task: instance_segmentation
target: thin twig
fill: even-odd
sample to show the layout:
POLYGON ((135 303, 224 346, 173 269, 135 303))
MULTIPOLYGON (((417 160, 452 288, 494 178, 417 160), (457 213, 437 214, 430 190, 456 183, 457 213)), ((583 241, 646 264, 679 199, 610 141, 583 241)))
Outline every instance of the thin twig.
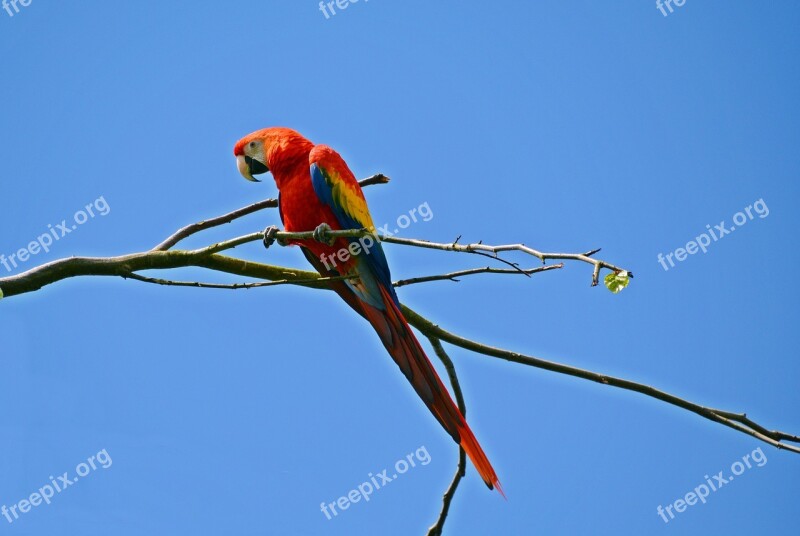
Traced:
POLYGON ((738 422, 766 436, 771 437, 777 440, 782 440, 800 443, 800 436, 789 434, 779 431, 772 431, 768 430, 762 426, 748 418, 746 414, 739 414, 715 409, 713 411, 724 417, 733 421, 738 422))
POLYGON ((437 356, 443 363, 448 374, 448 377, 452 387, 458 408, 461 412, 462 416, 466 417, 466 407, 465 402, 458 378, 456 370, 453 362, 442 346, 440 339, 432 336, 427 336, 437 356))
MULTIPOLYGON (((380 235, 368 229, 331 230, 325 233, 327 238, 360 238, 366 236, 376 237, 383 242, 432 249, 477 254, 489 257, 509 265, 521 271, 515 264, 498 257, 499 252, 518 251, 537 257, 544 263, 548 260, 575 260, 587 263, 593 266, 592 286, 596 286, 599 281, 600 270, 604 268, 616 273, 627 272, 630 278, 634 276, 631 272, 605 261, 593 258, 587 254, 559 253, 540 252, 523 244, 514 244, 494 246, 488 245, 481 242, 463 245, 455 243, 438 243, 425 240, 402 238, 380 235)), ((218 243, 203 249, 204 252, 215 253, 234 248, 239 245, 263 239, 263 233, 252 233, 218 243)), ((275 234, 275 238, 290 241, 314 240, 314 231, 294 232, 280 231, 275 234)), ((593 254, 600 250, 594 250, 589 254, 593 254)))
POLYGON ((449 510, 460 482, 465 475, 466 467, 466 454, 463 448, 459 446, 459 456, 457 468, 450 484, 445 492, 442 502, 443 502, 442 508, 435 524, 429 528, 427 536, 440 536, 442 532, 449 510))
POLYGON ((246 283, 224 284, 209 283, 192 281, 180 281, 156 278, 152 278, 133 273, 120 276, 126 279, 131 279, 143 282, 167 286, 175 286, 214 289, 227 289, 231 290, 267 287, 289 284, 317 283, 343 280, 353 278, 354 276, 321 277, 304 280, 293 280, 287 279, 263 282, 246 283))
POLYGON ((227 250, 232 249, 240 245, 248 243, 262 240, 264 236, 264 232, 255 232, 227 240, 202 248, 192 250, 192 253, 201 255, 218 253, 227 250))
MULTIPOLYGON (((166 251, 170 249, 182 240, 192 235, 204 230, 232 222, 234 220, 261 210, 278 207, 278 201, 275 199, 266 199, 220 216, 188 225, 180 229, 152 249, 155 251, 166 251)), ((382 174, 376 174, 358 182, 363 187, 378 184, 384 184, 390 181, 388 177, 382 174)))
POLYGON ((420 283, 443 280, 449 280, 455 282, 460 282, 459 277, 476 274, 486 273, 497 274, 522 274, 529 275, 550 270, 563 268, 563 263, 553 265, 549 265, 530 269, 513 270, 492 268, 488 267, 462 270, 445 274, 412 278, 397 281, 392 284, 398 288, 404 286, 420 283))
MULTIPOLYGON (((466 455, 464 449, 459 445, 459 457, 457 467, 455 473, 451 482, 443 496, 442 503, 442 508, 435 524, 429 528, 428 536, 441 536, 448 513, 461 479, 465 476, 466 470, 466 455)), ((427 336, 436 354, 445 366, 459 409, 464 417, 466 417, 466 407, 459 381, 457 375, 455 367, 451 359, 442 346, 440 339, 432 336, 427 336)))
MULTIPOLYGON (((299 279, 287 279, 263 282, 222 284, 197 281, 180 281, 143 276, 136 273, 120 274, 123 279, 129 279, 166 286, 175 286, 199 288, 236 290, 258 288, 287 284, 301 285, 306 284, 338 281, 357 278, 357 275, 328 277, 319 277, 305 280, 299 279)), ((460 281, 456 277, 481 273, 519 274, 519 272, 512 270, 495 269, 487 267, 481 268, 464 270, 440 275, 420 277, 397 281, 392 284, 396 287, 440 280, 460 281)), ((561 268, 561 264, 523 270, 527 274, 531 274, 561 268)), ((293 271, 287 273, 294 275, 293 271)))
MULTIPOLYGON (((593 265, 592 286, 597 286, 599 279, 599 272, 603 267, 617 273, 627 271, 630 278, 634 276, 631 272, 607 262, 593 258, 586 254, 560 253, 552 253, 542 252, 521 244, 513 244, 494 246, 488 245, 481 242, 463 245, 455 242, 451 243, 439 243, 416 239, 401 238, 376 234, 367 229, 358 230, 330 231, 327 235, 332 238, 347 237, 356 238, 368 235, 376 236, 383 242, 432 249, 478 254, 492 253, 493 257, 503 262, 508 262, 498 257, 498 253, 510 251, 519 251, 536 257, 544 263, 548 260, 576 260, 593 265)), ((313 231, 298 233, 278 232, 276 236, 283 239, 302 240, 313 239, 313 231)), ((588 253, 593 254, 599 250, 588 253)))
MULTIPOLYGON (((453 243, 447 244, 437 243, 421 240, 392 237, 382 237, 381 240, 385 242, 426 248, 469 253, 486 252, 496 255, 502 252, 511 251, 519 251, 536 257, 544 263, 548 260, 575 260, 587 263, 594 266, 592 281, 592 286, 596 286, 599 281, 599 270, 605 268, 617 273, 625 271, 624 269, 602 260, 595 259, 585 254, 559 253, 549 253, 540 251, 521 244, 512 244, 495 246, 479 243, 464 245, 453 243)), ((629 277, 633 277, 632 273, 628 271, 629 277)))
POLYGON ((191 224, 184 227, 178 230, 152 249, 152 251, 167 251, 182 240, 201 231, 214 227, 229 223, 236 219, 267 208, 277 208, 278 204, 277 199, 266 199, 217 217, 191 224))

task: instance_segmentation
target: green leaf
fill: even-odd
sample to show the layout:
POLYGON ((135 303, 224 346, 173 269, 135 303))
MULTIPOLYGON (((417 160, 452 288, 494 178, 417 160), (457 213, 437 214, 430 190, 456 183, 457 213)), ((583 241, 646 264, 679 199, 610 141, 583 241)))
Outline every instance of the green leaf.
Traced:
POLYGON ((616 294, 628 286, 630 279, 629 275, 627 271, 622 271, 617 273, 615 272, 610 273, 603 279, 606 286, 612 293, 616 294))

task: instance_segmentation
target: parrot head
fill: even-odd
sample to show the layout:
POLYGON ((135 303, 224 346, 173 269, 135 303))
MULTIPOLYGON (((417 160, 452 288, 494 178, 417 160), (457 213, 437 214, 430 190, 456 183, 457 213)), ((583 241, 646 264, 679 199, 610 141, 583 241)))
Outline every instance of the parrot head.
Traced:
POLYGON ((291 166, 300 164, 308 167, 308 154, 313 146, 311 142, 295 131, 284 127, 271 127, 251 133, 239 140, 234 147, 234 154, 237 160, 237 166, 240 173, 245 179, 255 182, 260 182, 257 176, 271 171, 278 184, 283 171, 288 171, 291 166))

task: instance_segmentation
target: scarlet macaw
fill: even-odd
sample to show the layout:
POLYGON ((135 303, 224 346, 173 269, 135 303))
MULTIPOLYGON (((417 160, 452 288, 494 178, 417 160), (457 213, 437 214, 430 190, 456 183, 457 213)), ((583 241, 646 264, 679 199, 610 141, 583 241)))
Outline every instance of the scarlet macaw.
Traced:
MULTIPOLYGON (((488 459, 403 316, 383 250, 377 239, 370 247, 364 239, 360 249, 350 246, 359 239, 338 238, 326 241, 325 232, 330 230, 363 229, 375 230, 361 187, 340 155, 328 146, 315 144, 289 128, 276 127, 256 131, 239 140, 234 148, 238 169, 246 179, 257 182, 256 175, 271 172, 278 188, 280 217, 287 232, 315 231, 315 239, 290 241, 301 247, 307 259, 324 276, 358 276, 353 278, 332 282, 331 286, 352 308, 370 322, 393 359, 429 409, 451 437, 462 446, 488 487, 502 492, 498 479, 488 459), (344 251, 354 252, 345 262, 338 262, 344 255, 337 257, 337 252, 344 251), (333 267, 329 259, 338 259, 333 267)), ((270 246, 270 233, 265 231, 265 245, 270 246)))

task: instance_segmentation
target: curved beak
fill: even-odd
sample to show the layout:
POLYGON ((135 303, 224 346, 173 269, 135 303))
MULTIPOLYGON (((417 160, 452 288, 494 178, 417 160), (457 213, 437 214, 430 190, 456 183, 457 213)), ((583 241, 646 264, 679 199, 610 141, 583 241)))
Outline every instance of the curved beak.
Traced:
POLYGON ((255 182, 259 182, 261 181, 253 176, 268 172, 269 168, 261 162, 246 155, 237 155, 237 168, 242 176, 249 181, 255 182))

